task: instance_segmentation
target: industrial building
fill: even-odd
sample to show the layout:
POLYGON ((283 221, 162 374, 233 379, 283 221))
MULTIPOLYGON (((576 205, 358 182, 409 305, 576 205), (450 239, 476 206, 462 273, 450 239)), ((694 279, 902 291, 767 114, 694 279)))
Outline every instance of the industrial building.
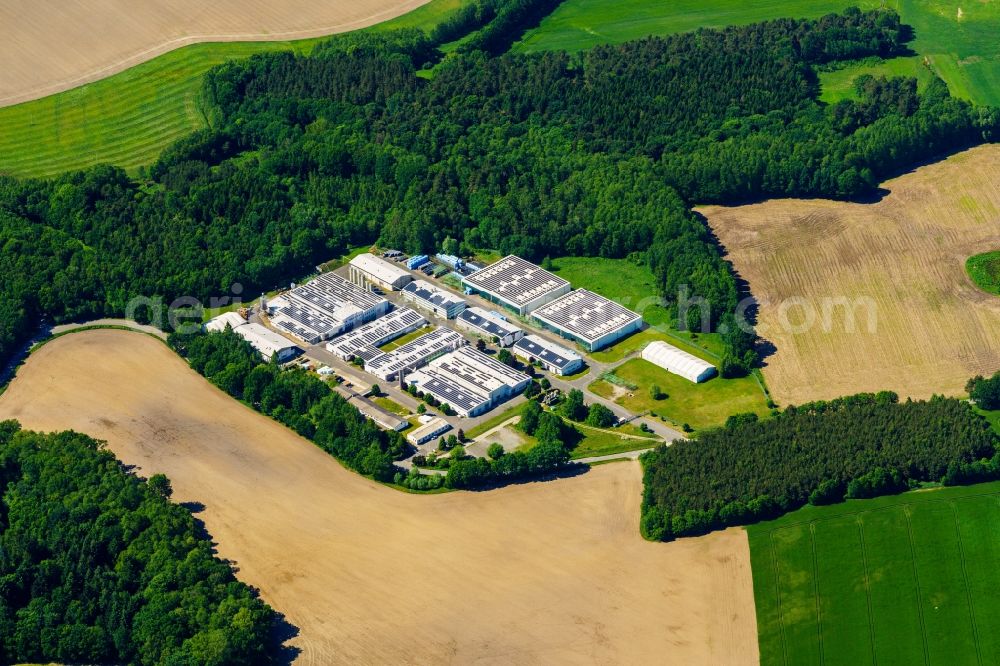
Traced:
POLYGON ((238 327, 246 324, 248 321, 236 312, 228 312, 217 316, 206 323, 203 328, 207 332, 223 332, 227 326, 234 330, 238 327))
POLYGON ((640 315, 604 297, 584 289, 577 289, 534 311, 532 315, 540 324, 564 337, 579 343, 590 352, 599 350, 640 329, 642 325, 642 319, 640 315))
POLYGON ((369 253, 363 253, 352 259, 349 263, 349 273, 351 281, 355 284, 363 287, 368 283, 373 284, 386 290, 400 290, 413 279, 412 275, 407 271, 394 264, 377 257, 369 253))
POLYGON ((414 385, 421 391, 431 395, 443 404, 449 405, 459 416, 468 417, 484 413, 521 392, 527 387, 531 380, 528 375, 513 369, 491 357, 465 345, 432 361, 419 371, 406 375, 407 383, 414 385))
POLYGON ((574 351, 533 334, 528 334, 517 340, 510 349, 514 354, 530 363, 536 361, 551 373, 559 376, 572 374, 582 369, 584 364, 583 357, 574 351))
POLYGON ((418 446, 432 440, 451 429, 451 425, 442 418, 434 418, 406 435, 406 439, 413 445, 418 446))
POLYGON ((278 362, 282 363, 300 354, 303 350, 289 340, 257 323, 249 323, 236 312, 227 312, 212 319, 204 325, 205 332, 224 332, 227 327, 251 344, 265 360, 269 361, 276 354, 278 362))
POLYGON ((326 349, 348 362, 358 357, 366 362, 384 353, 379 347, 420 328, 428 323, 425 318, 410 308, 399 307, 382 317, 363 325, 327 344, 326 349))
POLYGON ((641 358, 662 368, 696 383, 706 381, 717 374, 716 368, 710 363, 674 346, 662 341, 652 341, 641 351, 641 358))
POLYGON ((435 358, 466 344, 466 339, 456 332, 446 328, 440 328, 407 343, 388 353, 383 353, 365 362, 365 370, 379 378, 386 381, 399 379, 399 374, 416 370, 435 358))
POLYGON ((489 340, 496 340, 500 346, 508 347, 525 335, 523 330, 511 324, 498 313, 473 306, 467 308, 460 313, 455 321, 456 326, 481 336, 489 340))
POLYGON ((510 255, 490 265, 463 278, 462 282, 465 289, 470 293, 476 294, 510 309, 523 316, 569 292, 571 288, 567 281, 517 256, 510 255))
POLYGON ((306 284, 286 292, 266 304, 266 308, 271 317, 272 325, 289 333, 309 344, 317 344, 341 334, 388 312, 390 305, 387 300, 355 285, 334 273, 325 273, 306 284))
POLYGON ((460 312, 466 308, 466 302, 450 292, 442 289, 423 280, 415 280, 404 287, 402 291, 403 298, 417 307, 432 312, 437 316, 453 320, 460 312))

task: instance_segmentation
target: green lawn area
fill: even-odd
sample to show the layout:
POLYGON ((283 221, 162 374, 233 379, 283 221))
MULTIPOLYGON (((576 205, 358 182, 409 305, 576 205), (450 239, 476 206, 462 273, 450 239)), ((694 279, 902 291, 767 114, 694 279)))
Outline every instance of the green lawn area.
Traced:
MULTIPOLYGON (((577 51, 602 43, 618 43, 653 34, 661 35, 687 31, 703 27, 721 27, 783 17, 813 18, 854 5, 866 9, 879 8, 882 0, 763 0, 751 3, 734 0, 679 0, 672 2, 653 0, 624 0, 614 3, 597 0, 566 0, 536 28, 528 32, 513 50, 525 52, 560 49, 577 51)), ((991 2, 952 3, 941 0, 889 0, 885 4, 899 12, 904 22, 915 27, 916 38, 910 47, 919 55, 928 57, 934 69, 948 84, 953 94, 983 104, 1000 105, 1000 4, 991 2)), ((847 79, 835 80, 835 84, 844 87, 847 79)))
POLYGON ((918 81, 918 91, 922 91, 933 76, 931 71, 923 64, 923 60, 919 56, 894 58, 889 60, 877 60, 867 61, 832 71, 820 71, 819 76, 822 90, 820 99, 828 103, 834 103, 846 99, 857 99, 854 87, 854 80, 865 73, 873 76, 898 77, 916 77, 918 81))
POLYGON ((748 527, 762 665, 859 664, 1000 664, 1000 560, 1000 482, 966 487, 927 490, 871 500, 855 500, 827 507, 807 507, 778 519, 748 527))
POLYGON ((628 260, 591 257, 561 257, 552 261, 552 272, 569 281, 574 288, 585 288, 640 313, 646 322, 653 326, 669 325, 671 321, 668 311, 660 305, 662 299, 659 295, 653 273, 645 264, 638 264, 628 260))
POLYGON ((465 432, 467 439, 473 439, 512 418, 520 415, 527 402, 522 403, 499 413, 484 421, 478 425, 466 430, 465 432))
POLYGON ((1000 434, 1000 410, 990 411, 984 410, 977 407, 973 407, 974 411, 986 419, 997 434, 1000 434))
MULTIPOLYGON (((37 100, 0 109, 0 173, 38 177, 49 176, 99 163, 111 163, 131 170, 152 163, 164 147, 179 138, 206 125, 199 101, 203 74, 212 67, 228 60, 245 58, 258 53, 280 50, 308 53, 320 39, 280 42, 237 42, 197 44, 178 49, 100 81, 37 100)), ((466 0, 431 0, 431 2, 405 15, 366 29, 383 30, 404 27, 430 28, 459 7, 466 0)))
POLYGON ((766 399, 756 379, 752 376, 734 379, 713 378, 698 385, 644 360, 636 358, 627 361, 613 370, 614 375, 637 388, 630 390, 603 379, 596 379, 588 388, 597 395, 612 400, 635 413, 650 412, 659 417, 665 418, 678 426, 688 424, 695 430, 722 425, 728 416, 739 413, 753 412, 763 417, 769 414, 766 399), (654 401, 648 388, 655 384, 669 397, 654 401))
POLYGON ((600 351, 589 354, 596 361, 606 363, 614 363, 620 361, 631 354, 638 352, 649 343, 656 340, 661 340, 702 358, 714 363, 720 360, 722 353, 721 337, 717 334, 695 334, 674 331, 664 327, 649 328, 634 334, 615 344, 600 351))
POLYGON ((435 327, 431 326, 426 326, 401 337, 378 348, 383 351, 390 352, 416 339, 433 331, 435 327))
POLYGON ((372 398, 372 401, 387 411, 388 411, 399 416, 406 417, 412 413, 412 411, 388 397, 380 396, 372 398))
POLYGON ((989 293, 1000 295, 1000 251, 993 251, 970 257, 966 262, 966 270, 972 281, 981 289, 989 293))
POLYGON ((644 437, 640 439, 633 437, 625 437, 621 435, 634 434, 631 430, 621 429, 623 430, 611 429, 605 430, 594 428, 578 423, 570 423, 581 436, 571 454, 571 459, 606 455, 654 447, 662 443, 662 439, 654 437, 644 437))

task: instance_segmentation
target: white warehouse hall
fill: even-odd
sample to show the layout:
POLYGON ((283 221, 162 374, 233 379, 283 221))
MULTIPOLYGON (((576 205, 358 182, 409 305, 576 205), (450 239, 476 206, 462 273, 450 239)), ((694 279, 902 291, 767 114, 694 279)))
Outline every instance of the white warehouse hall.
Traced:
POLYGON ((715 366, 691 354, 665 342, 655 341, 648 344, 641 352, 641 358, 670 372, 696 383, 705 381, 718 374, 715 366))

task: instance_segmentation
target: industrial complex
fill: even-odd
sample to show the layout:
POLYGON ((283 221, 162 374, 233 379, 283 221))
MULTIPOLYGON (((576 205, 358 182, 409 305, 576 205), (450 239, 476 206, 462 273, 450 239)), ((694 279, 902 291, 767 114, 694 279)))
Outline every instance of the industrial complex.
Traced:
POLYGON ((388 300, 362 288, 333 273, 324 273, 306 284, 290 290, 266 304, 272 325, 292 335, 308 344, 314 344, 330 339, 387 313, 390 307, 388 300))
POLYGON ((500 347, 509 347, 524 335, 524 331, 510 323, 499 313, 473 306, 465 309, 458 316, 455 322, 457 327, 491 341, 495 341, 500 347))
POLYGON ((406 376, 406 381, 425 393, 432 395, 439 401, 447 404, 460 416, 476 416, 486 412, 524 390, 532 379, 528 375, 513 369, 492 357, 465 345, 430 362, 423 369, 406 376))
POLYGON ((455 319, 466 307, 466 302, 452 293, 423 280, 416 280, 406 285, 402 290, 402 297, 416 307, 432 313, 439 317, 447 319, 455 319))
POLYGON ((583 357, 574 351, 534 334, 528 334, 517 340, 511 348, 512 353, 530 363, 536 362, 552 373, 559 376, 572 374, 582 369, 584 365, 583 357))
POLYGON ((352 361, 357 358, 368 362, 381 355, 385 355, 378 347, 385 345, 402 336, 419 329, 428 323, 426 319, 410 308, 398 307, 383 317, 362 326, 326 345, 327 349, 346 361, 352 361))
POLYGON ((448 328, 440 328, 417 338, 391 352, 382 354, 364 363, 365 370, 383 380, 395 380, 400 378, 400 373, 413 372, 437 357, 467 343, 464 337, 448 328))
POLYGON ((275 356, 278 361, 283 363, 300 354, 303 350, 286 338, 257 323, 250 323, 239 314, 231 311, 218 316, 205 324, 205 330, 211 332, 221 332, 228 328, 251 344, 266 361, 275 356))
POLYGON ((368 253, 363 253, 352 259, 349 263, 349 273, 351 281, 355 284, 363 287, 367 284, 373 284, 383 289, 397 291, 413 280, 412 275, 407 271, 392 263, 368 253))
POLYGON ((476 294, 512 310, 521 315, 525 315, 567 293, 571 288, 569 282, 534 264, 514 255, 510 255, 490 265, 463 278, 462 284, 468 293, 476 294))
POLYGON ((606 298, 585 289, 577 289, 554 301, 534 311, 531 315, 546 328, 580 344, 588 351, 596 351, 606 347, 640 329, 642 325, 642 319, 640 315, 606 298))

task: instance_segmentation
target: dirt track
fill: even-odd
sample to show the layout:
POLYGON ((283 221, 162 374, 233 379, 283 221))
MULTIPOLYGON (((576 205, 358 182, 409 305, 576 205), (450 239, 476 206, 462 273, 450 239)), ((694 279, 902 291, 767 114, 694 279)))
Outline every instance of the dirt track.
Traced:
POLYGON ((51 94, 106 77, 181 46, 201 42, 283 40, 316 37, 360 28, 393 18, 425 4, 428 0, 282 0, 276 3, 263 0, 217 0, 211 4, 198 0, 4 0, 0 7, 0 106, 6 106, 51 94))
POLYGON ((937 393, 961 395, 968 377, 1000 371, 1000 298, 978 290, 970 281, 963 266, 968 256, 1000 248, 1000 145, 978 147, 884 183, 888 194, 874 205, 826 201, 779 200, 731 208, 714 206, 702 209, 740 275, 748 280, 752 294, 761 302, 759 331, 776 346, 776 353, 766 359, 765 377, 779 404, 787 404, 887 388, 918 399, 937 393), (843 307, 829 307, 823 316, 825 298, 871 299, 856 309, 853 333, 843 307), (783 326, 783 319, 794 326, 807 322, 803 304, 815 314, 815 324, 798 333, 783 326), (789 299, 799 299, 799 304, 780 310, 789 299), (874 330, 869 330, 869 312, 874 312, 874 330))
POLYGON ((573 479, 516 486, 494 492, 417 496, 392 491, 345 470, 319 449, 229 398, 196 375, 161 343, 142 334, 104 330, 78 333, 54 340, 33 355, 0 401, 0 418, 18 418, 28 427, 45 430, 72 428, 107 440, 117 456, 149 473, 164 472, 172 479, 176 500, 204 503, 202 516, 222 555, 236 561, 241 579, 260 588, 264 597, 302 631, 292 643, 302 648, 300 663, 597 663, 756 664, 756 629, 746 533, 736 530, 670 544, 649 544, 638 536, 640 473, 637 463, 606 464, 573 479))

